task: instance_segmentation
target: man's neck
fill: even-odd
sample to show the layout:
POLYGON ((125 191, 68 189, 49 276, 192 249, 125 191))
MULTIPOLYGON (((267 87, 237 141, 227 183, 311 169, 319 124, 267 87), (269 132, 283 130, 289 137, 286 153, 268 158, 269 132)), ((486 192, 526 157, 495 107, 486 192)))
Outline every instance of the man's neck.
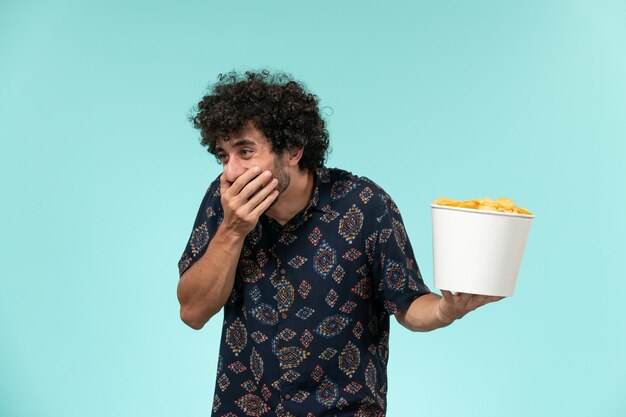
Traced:
POLYGON ((310 200, 314 185, 315 178, 314 174, 308 171, 303 172, 297 169, 291 176, 289 186, 279 196, 277 203, 265 212, 267 216, 275 220, 282 226, 288 223, 293 217, 307 206, 310 200))

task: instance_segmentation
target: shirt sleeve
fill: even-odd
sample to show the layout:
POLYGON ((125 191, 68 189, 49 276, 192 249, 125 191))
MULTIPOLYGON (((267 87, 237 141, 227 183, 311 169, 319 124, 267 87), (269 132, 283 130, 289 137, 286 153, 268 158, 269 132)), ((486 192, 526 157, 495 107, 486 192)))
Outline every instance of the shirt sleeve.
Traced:
POLYGON ((178 263, 179 278, 199 259, 203 256, 210 242, 223 218, 223 210, 221 204, 219 177, 208 188, 200 205, 190 237, 183 253, 178 263))
POLYGON ((373 291, 375 296, 383 305, 387 313, 391 315, 403 310, 409 306, 413 300, 424 294, 430 293, 429 289, 424 283, 417 263, 399 210, 390 196, 383 191, 380 195, 381 202, 380 213, 376 219, 378 226, 373 246, 372 266, 373 276, 373 291))

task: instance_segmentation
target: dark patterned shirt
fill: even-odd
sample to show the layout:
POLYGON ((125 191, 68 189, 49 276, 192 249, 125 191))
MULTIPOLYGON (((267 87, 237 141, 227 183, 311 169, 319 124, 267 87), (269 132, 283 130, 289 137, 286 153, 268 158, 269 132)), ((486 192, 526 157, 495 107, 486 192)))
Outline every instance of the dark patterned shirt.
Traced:
MULTIPOLYGON (((384 416, 386 408, 388 345, 391 315, 407 307, 417 297, 429 292, 422 279, 398 209, 388 194, 372 181, 341 170, 324 168, 316 172, 315 185, 309 205, 284 226, 263 215, 255 229, 246 237, 239 262, 232 293, 225 307, 212 417, 259 416, 294 416, 311 417, 384 416)), ((189 241, 178 265, 181 276, 205 252, 223 217, 218 178, 210 185, 203 200, 189 241)))

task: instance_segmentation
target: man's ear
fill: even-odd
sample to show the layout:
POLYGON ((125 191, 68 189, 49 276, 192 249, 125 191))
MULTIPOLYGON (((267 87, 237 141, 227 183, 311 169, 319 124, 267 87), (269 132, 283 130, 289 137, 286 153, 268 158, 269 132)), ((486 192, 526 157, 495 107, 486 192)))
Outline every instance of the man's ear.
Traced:
POLYGON ((288 165, 291 166, 297 166, 303 154, 303 148, 294 148, 288 150, 288 165))

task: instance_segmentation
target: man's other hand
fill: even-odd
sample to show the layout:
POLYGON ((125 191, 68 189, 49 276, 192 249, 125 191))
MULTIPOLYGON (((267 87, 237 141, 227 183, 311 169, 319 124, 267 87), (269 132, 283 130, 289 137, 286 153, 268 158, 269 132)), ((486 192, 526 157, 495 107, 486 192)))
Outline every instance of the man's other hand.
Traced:
POLYGON ((441 290, 443 297, 439 302, 439 314, 442 321, 449 324, 456 320, 461 318, 466 314, 486 304, 500 300, 504 298, 500 296, 494 296, 471 294, 458 292, 453 294, 452 292, 445 290, 441 290))

